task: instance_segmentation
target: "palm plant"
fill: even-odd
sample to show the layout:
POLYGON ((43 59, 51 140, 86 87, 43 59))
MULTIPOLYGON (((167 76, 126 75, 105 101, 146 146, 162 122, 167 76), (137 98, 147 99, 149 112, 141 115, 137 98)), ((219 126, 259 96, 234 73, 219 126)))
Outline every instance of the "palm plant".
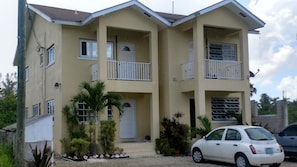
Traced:
MULTIPOLYGON (((98 115, 100 121, 100 114, 104 111, 103 109, 108 106, 114 106, 118 109, 120 116, 123 112, 123 110, 122 101, 121 103, 122 97, 118 94, 109 92, 105 93, 104 88, 105 90, 105 86, 104 82, 100 81, 91 86, 88 82, 82 82, 80 86, 80 92, 76 95, 70 100, 74 103, 83 102, 89 107, 89 114, 98 115)), ((94 128, 93 133, 93 135, 91 144, 91 148, 92 148, 91 152, 93 155, 96 154, 96 131, 94 128)), ((95 121, 93 120, 88 120, 92 123, 91 121, 95 121)))

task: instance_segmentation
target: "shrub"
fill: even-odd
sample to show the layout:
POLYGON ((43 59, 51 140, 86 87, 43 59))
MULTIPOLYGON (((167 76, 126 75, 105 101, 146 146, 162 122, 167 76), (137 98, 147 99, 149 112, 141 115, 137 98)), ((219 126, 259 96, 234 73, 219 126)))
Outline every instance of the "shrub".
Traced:
POLYGON ((71 140, 71 151, 75 152, 75 153, 78 158, 79 159, 83 159, 83 155, 85 155, 87 153, 89 144, 91 143, 89 142, 85 139, 81 138, 75 138, 71 140))
POLYGON ((108 121, 101 121, 101 125, 100 142, 103 147, 104 151, 104 153, 106 153, 110 154, 114 153, 115 149, 114 141, 115 139, 115 132, 116 130, 115 125, 116 125, 114 121, 112 120, 108 121))
POLYGON ((10 167, 14 166, 14 159, 13 152, 13 148, 12 144, 0 144, 0 167, 10 167))
POLYGON ((177 153, 183 154, 187 154, 188 143, 189 133, 189 129, 190 129, 188 125, 179 123, 176 119, 171 120, 167 118, 163 118, 161 124, 165 131, 161 131, 160 135, 160 139, 156 139, 156 150, 161 152, 161 154, 166 155, 173 155, 177 153))
POLYGON ((31 144, 30 146, 33 157, 33 160, 30 161, 24 160, 28 163, 29 167, 50 167, 52 164, 51 159, 53 155, 53 152, 50 147, 47 146, 47 142, 46 142, 43 148, 43 150, 38 150, 37 146, 34 147, 36 148, 32 148, 31 144))
POLYGON ((203 127, 196 128, 192 128, 191 137, 194 138, 195 138, 197 134, 201 136, 201 137, 204 136, 209 133, 212 129, 210 120, 205 116, 199 116, 197 117, 201 123, 203 127))

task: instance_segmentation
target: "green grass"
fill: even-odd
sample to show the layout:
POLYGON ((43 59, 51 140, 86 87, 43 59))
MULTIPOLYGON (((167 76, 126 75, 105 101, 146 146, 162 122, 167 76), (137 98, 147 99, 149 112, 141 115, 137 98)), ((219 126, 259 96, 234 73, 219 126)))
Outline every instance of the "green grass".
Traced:
POLYGON ((13 152, 13 148, 12 144, 0 144, 0 167, 14 167, 14 161, 13 152))

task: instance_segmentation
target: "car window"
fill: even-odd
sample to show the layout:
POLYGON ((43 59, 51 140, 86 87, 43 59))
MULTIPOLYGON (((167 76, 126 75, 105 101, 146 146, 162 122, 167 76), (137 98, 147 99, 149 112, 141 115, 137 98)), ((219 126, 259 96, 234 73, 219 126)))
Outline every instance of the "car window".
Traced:
POLYGON ((294 126, 290 126, 283 131, 283 134, 286 136, 297 136, 297 126, 293 125, 294 126))
POLYGON ((221 140, 225 129, 219 129, 215 131, 214 131, 210 134, 207 136, 207 140, 221 140))
POLYGON ((241 140, 241 136, 239 132, 237 130, 233 129, 228 129, 226 135, 225 140, 233 140, 234 142, 234 140, 238 141, 241 140))
POLYGON ((245 129, 245 131, 251 140, 273 140, 274 138, 271 133, 263 128, 249 128, 245 129))

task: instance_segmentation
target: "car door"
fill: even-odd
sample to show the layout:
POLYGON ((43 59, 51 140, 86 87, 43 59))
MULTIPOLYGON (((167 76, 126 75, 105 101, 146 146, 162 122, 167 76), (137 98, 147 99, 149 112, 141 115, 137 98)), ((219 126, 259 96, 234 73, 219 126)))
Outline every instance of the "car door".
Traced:
POLYGON ((278 143, 282 145, 286 153, 287 152, 297 152, 297 125, 291 125, 284 129, 277 137, 277 139, 278 143))
POLYGON ((205 139, 205 145, 204 143, 201 149, 201 150, 203 154, 205 159, 216 160, 220 159, 221 153, 222 155, 221 149, 221 145, 222 139, 225 129, 218 129, 209 134, 205 139))
POLYGON ((227 129, 226 132, 226 134, 223 139, 221 143, 221 149, 223 150, 224 154, 222 154, 222 157, 223 161, 228 162, 234 162, 234 156, 235 154, 239 149, 241 142, 241 135, 239 131, 235 129, 227 129))

